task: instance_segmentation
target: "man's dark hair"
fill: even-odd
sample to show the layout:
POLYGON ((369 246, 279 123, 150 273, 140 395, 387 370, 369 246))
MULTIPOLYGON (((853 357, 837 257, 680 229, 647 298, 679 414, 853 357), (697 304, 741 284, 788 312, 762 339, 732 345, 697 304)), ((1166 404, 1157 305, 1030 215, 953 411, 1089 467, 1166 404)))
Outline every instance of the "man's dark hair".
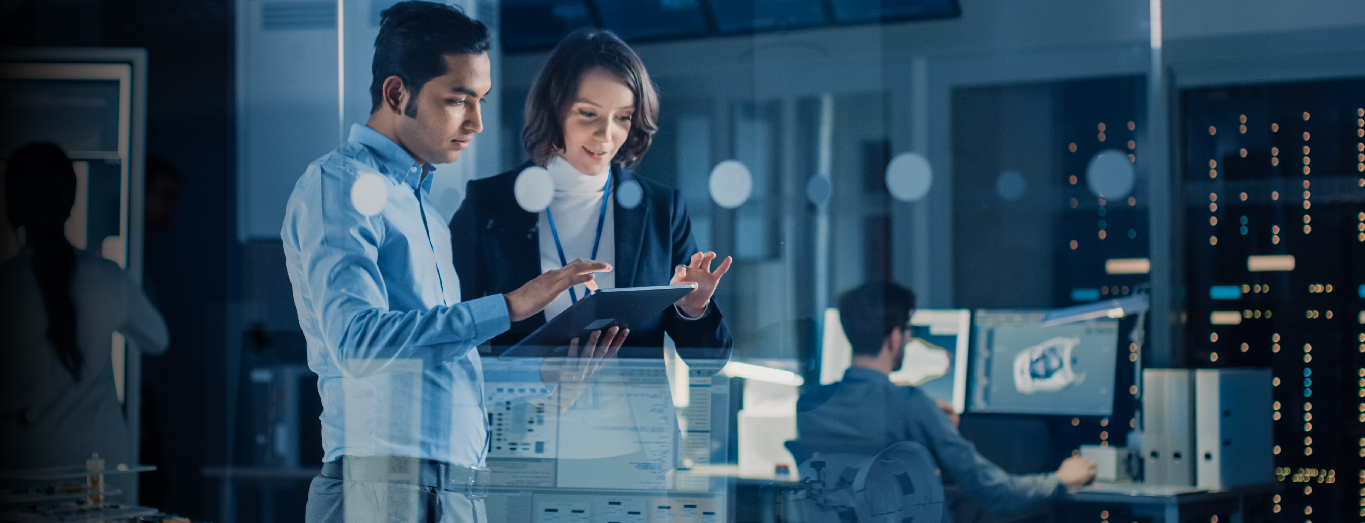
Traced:
POLYGON ((841 324, 855 355, 875 357, 880 354, 885 338, 896 329, 906 326, 915 308, 915 297, 912 291, 893 283, 872 282, 841 294, 838 303, 841 324))
POLYGON ((395 4, 381 12, 381 26, 375 44, 370 91, 372 102, 371 113, 379 108, 383 99, 382 87, 385 79, 393 75, 401 79, 410 96, 410 101, 404 109, 404 115, 416 118, 416 99, 423 86, 433 78, 446 73, 444 56, 454 54, 479 54, 487 51, 490 46, 489 32, 485 25, 468 17, 458 8, 441 3, 421 0, 410 0, 395 4))
POLYGON ((544 167, 564 146, 563 127, 568 110, 575 98, 583 75, 592 69, 601 68, 615 76, 632 91, 635 101, 629 134, 612 161, 626 168, 635 167, 650 148, 652 136, 657 130, 658 104, 656 91, 640 58, 628 45, 608 30, 586 28, 573 32, 555 47, 533 84, 525 102, 525 124, 522 131, 522 143, 535 164, 544 167))

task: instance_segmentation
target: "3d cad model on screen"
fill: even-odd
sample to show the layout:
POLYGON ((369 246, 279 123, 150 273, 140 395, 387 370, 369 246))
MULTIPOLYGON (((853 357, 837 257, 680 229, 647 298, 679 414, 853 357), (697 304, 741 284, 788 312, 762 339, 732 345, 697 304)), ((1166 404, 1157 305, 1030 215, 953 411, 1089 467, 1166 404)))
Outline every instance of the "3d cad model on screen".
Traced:
POLYGON ((1045 392, 1057 392, 1069 386, 1078 385, 1084 381, 1085 373, 1075 371, 1072 366, 1076 361, 1072 351, 1080 342, 1079 337, 1055 337, 1037 345, 1026 348, 1014 358, 1014 379, 1016 390, 1025 394, 1031 394, 1036 391, 1045 392))

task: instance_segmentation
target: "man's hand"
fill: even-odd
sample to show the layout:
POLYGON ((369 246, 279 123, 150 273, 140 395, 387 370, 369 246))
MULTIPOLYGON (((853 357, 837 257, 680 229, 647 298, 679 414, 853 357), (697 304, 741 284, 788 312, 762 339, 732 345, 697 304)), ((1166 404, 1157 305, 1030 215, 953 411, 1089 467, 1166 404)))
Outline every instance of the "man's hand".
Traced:
POLYGON ((554 383, 558 385, 551 400, 561 414, 569 409, 580 395, 590 387, 588 381, 603 364, 609 359, 615 358, 619 349, 629 333, 629 329, 611 327, 605 331, 593 331, 589 336, 586 344, 579 351, 579 341, 576 337, 570 341, 567 358, 545 358, 542 362, 540 370, 542 383, 554 383))
POLYGON ((715 271, 711 271, 711 263, 718 255, 713 252, 698 252, 691 257, 689 264, 677 266, 669 285, 677 285, 691 283, 695 285, 695 289, 675 303, 688 318, 697 318, 703 314, 721 278, 731 266, 732 258, 727 256, 715 271))
POLYGON ((589 260, 578 259, 561 268, 544 273, 514 291, 504 294, 511 321, 521 321, 539 312, 572 286, 582 284, 590 284, 594 278, 592 273, 612 271, 610 264, 589 260))
POLYGON ((1093 460, 1081 457, 1070 457, 1063 461, 1056 473, 1057 477, 1066 485, 1068 492, 1074 492, 1094 481, 1097 474, 1097 465, 1093 460))
POLYGON ((960 422, 960 415, 956 413, 951 405, 944 401, 939 399, 934 399, 936 406, 944 412, 952 422, 956 428, 960 422))

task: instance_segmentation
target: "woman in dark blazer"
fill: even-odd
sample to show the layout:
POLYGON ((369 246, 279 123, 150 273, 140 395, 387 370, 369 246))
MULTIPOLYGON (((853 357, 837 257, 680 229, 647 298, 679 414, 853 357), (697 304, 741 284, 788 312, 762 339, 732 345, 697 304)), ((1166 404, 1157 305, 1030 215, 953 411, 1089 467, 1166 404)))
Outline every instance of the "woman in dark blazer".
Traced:
MULTIPOLYGON (((699 253, 680 192, 637 176, 627 168, 637 165, 649 147, 657 117, 657 96, 640 59, 626 44, 606 30, 584 29, 570 35, 554 49, 528 95, 522 141, 533 160, 509 172, 467 183, 464 202, 450 223, 454 259, 464 300, 512 291, 541 274, 580 257, 610 263, 615 269, 596 276, 599 286, 619 288, 695 283, 698 288, 645 324, 632 326, 618 356, 659 358, 665 331, 674 341, 681 356, 688 359, 728 359, 732 343, 730 332, 711 297, 720 279, 731 265, 728 257, 712 271, 715 253, 699 253), (555 197, 547 209, 537 212, 525 211, 513 192, 521 172, 535 166, 547 169, 555 183, 555 197)), ((525 337, 586 291, 580 288, 532 317, 518 323, 491 341, 495 353, 525 337)))

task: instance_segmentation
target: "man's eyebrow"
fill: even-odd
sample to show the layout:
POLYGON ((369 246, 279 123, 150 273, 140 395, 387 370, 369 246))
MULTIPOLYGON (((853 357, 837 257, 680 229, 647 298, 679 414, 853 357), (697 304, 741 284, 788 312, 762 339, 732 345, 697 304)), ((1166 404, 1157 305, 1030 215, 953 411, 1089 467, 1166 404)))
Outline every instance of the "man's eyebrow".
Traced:
POLYGON ((469 96, 478 97, 480 96, 473 90, 467 87, 461 86, 456 86, 451 88, 451 91, 457 93, 464 94, 469 96))

